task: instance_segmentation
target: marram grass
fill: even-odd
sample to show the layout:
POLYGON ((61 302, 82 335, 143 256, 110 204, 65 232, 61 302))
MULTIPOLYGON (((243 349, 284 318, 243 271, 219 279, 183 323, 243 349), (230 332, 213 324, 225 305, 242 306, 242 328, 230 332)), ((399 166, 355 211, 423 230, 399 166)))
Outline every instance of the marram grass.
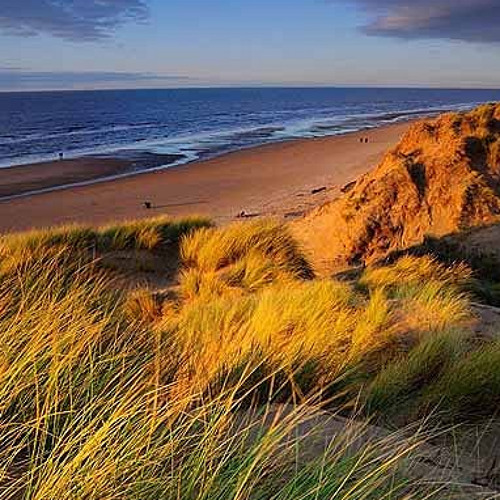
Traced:
MULTIPOLYGON (((482 378, 474 376, 474 367, 486 366, 496 355, 496 344, 476 350, 468 344, 467 323, 471 320, 470 303, 459 287, 467 270, 433 268, 438 263, 405 262, 401 279, 363 278, 363 284, 314 279, 308 263, 285 227, 269 221, 211 229, 203 219, 175 221, 162 219, 96 230, 76 227, 0 237, 0 499, 289 499, 402 499, 428 490, 421 484, 413 484, 408 464, 425 435, 393 433, 374 436, 361 421, 368 412, 376 418, 410 394, 424 406, 440 405, 459 419, 470 400, 477 402, 477 390, 500 394, 496 375, 491 367, 482 378), (101 254, 129 249, 155 250, 167 244, 177 246, 182 258, 178 284, 168 290, 124 289, 98 264, 101 254), (357 408, 357 419, 339 419, 337 412, 357 408), (419 268, 425 269, 425 278, 413 279, 419 268)), ((387 272, 397 273, 397 264, 387 272)))

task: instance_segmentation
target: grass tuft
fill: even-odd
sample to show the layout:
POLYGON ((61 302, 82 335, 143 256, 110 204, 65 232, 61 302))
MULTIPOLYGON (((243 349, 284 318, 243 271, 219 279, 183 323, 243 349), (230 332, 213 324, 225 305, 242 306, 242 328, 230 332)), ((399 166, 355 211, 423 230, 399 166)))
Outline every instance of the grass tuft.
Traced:
POLYGON ((199 231, 184 239, 181 248, 181 254, 186 265, 190 267, 195 267, 203 271, 217 271, 246 259, 250 259, 250 263, 255 263, 257 255, 271 260, 277 268, 298 278, 312 278, 311 268, 300 250, 298 245, 284 226, 270 221, 265 220, 246 224, 236 223, 222 229, 213 228, 199 231), (253 255, 253 259, 249 257, 253 255))
POLYGON ((488 417, 497 414, 500 403, 500 341, 496 341, 482 346, 479 349, 469 353, 448 366, 442 377, 428 390, 427 399, 429 406, 438 407, 448 418, 455 419, 477 417, 488 417))
POLYGON ((387 266, 367 268, 363 273, 359 281, 360 285, 373 289, 382 287, 392 290, 398 289, 402 286, 418 285, 430 281, 440 282, 444 285, 450 285, 462 288, 466 287, 472 278, 472 271, 465 265, 460 263, 448 267, 429 256, 418 257, 408 256, 403 256, 396 263, 387 266))
POLYGON ((431 385, 457 360, 463 355, 466 350, 464 343, 467 335, 456 331, 445 331, 438 334, 427 334, 422 341, 407 353, 394 360, 382 369, 370 384, 367 390, 367 407, 371 413, 381 412, 388 414, 400 412, 408 403, 413 402, 415 407, 418 403, 418 394, 431 385))

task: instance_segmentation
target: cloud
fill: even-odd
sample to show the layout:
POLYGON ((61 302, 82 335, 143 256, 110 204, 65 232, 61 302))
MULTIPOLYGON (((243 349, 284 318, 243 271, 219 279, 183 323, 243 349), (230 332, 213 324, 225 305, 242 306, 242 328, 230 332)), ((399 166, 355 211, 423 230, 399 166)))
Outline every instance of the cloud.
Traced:
POLYGON ((52 72, 30 71, 11 68, 0 68, 0 89, 16 90, 33 89, 97 88, 107 88, 125 86, 162 86, 183 85, 197 82, 193 78, 180 75, 166 75, 150 73, 132 72, 104 72, 98 71, 76 72, 52 72))
POLYGON ((370 20, 362 29, 366 34, 412 39, 416 38, 457 40, 475 42, 500 42, 500 0, 350 0, 363 8, 369 16, 370 20))
POLYGON ((0 0, 0 31, 9 35, 30 36, 41 34, 47 34, 60 38, 72 41, 98 41, 109 37, 118 27, 127 22, 141 22, 146 20, 148 16, 148 10, 145 0, 0 0))

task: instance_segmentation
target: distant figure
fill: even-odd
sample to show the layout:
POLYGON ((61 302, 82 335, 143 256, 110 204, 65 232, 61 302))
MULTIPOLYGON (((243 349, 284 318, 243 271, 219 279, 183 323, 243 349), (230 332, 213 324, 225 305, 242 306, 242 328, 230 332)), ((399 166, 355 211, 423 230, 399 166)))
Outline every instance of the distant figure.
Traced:
POLYGON ((152 207, 152 203, 149 201, 144 201, 143 204, 144 208, 147 209, 151 209, 152 207))
POLYGON ((60 161, 63 160, 64 156, 64 153, 63 152, 59 152, 59 159, 60 161))

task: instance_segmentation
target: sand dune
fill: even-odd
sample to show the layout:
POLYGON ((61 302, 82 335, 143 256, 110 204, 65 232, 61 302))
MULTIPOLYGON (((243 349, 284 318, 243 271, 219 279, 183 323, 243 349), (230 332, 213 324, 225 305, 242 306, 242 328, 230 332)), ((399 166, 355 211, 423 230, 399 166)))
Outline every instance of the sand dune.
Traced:
POLYGON ((388 152, 376 169, 364 176, 342 197, 314 211, 297 225, 297 235, 304 242, 317 266, 328 271, 352 265, 366 264, 397 251, 422 243, 427 235, 442 236, 468 228, 498 221, 500 214, 500 105, 485 105, 467 113, 450 113, 431 120, 418 122, 411 127, 396 148, 388 152))

